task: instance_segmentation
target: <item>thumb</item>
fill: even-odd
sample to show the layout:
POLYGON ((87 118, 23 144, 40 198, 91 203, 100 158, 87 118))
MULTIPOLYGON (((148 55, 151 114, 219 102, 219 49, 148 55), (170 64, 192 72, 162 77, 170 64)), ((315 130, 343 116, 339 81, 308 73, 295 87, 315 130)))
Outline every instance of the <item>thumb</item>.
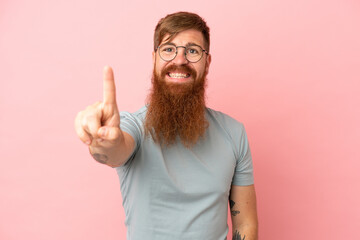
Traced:
POLYGON ((122 134, 122 132, 120 128, 118 127, 113 127, 106 126, 99 128, 98 132, 98 136, 103 139, 106 140, 113 141, 119 139, 119 138, 122 134))

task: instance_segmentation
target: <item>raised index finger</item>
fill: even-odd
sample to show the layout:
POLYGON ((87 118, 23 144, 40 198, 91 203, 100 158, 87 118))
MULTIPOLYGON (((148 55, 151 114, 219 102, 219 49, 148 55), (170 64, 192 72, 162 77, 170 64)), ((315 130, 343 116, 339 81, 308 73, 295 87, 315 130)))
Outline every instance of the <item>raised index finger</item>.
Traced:
POLYGON ((104 67, 103 76, 103 100, 104 104, 116 104, 116 91, 114 79, 113 71, 111 67, 110 66, 106 66, 104 67))

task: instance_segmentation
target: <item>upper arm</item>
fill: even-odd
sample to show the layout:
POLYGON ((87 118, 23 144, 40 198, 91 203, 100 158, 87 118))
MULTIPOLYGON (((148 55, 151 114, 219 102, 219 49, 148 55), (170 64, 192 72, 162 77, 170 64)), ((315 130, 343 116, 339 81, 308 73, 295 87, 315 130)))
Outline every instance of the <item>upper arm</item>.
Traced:
POLYGON ((232 185, 231 188, 229 199, 231 215, 232 222, 233 228, 237 228, 245 225, 249 225, 257 227, 257 216, 256 201, 256 197, 254 185, 242 186, 232 185))

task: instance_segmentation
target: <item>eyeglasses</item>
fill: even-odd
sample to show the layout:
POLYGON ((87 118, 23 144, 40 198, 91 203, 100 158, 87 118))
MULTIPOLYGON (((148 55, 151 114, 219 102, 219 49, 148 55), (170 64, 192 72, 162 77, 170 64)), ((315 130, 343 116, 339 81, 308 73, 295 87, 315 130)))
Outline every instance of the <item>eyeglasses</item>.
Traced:
POLYGON ((160 45, 158 48, 160 57, 165 61, 170 61, 174 59, 177 55, 178 51, 177 49, 180 48, 184 48, 185 50, 185 57, 189 62, 194 63, 200 61, 203 56, 203 53, 208 54, 208 52, 198 45, 192 44, 188 46, 176 46, 175 44, 171 43, 167 43, 160 45))

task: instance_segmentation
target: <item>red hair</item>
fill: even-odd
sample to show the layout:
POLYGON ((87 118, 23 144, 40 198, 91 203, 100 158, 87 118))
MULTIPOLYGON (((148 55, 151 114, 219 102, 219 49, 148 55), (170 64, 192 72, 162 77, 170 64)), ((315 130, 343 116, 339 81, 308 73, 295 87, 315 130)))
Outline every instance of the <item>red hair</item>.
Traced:
POLYGON ((191 29, 194 29, 199 31, 203 34, 205 47, 203 46, 209 53, 210 43, 210 30, 205 21, 198 15, 194 13, 186 12, 175 12, 177 13, 170 14, 160 20, 157 25, 155 29, 154 36, 154 52, 162 41, 165 35, 169 34, 169 41, 174 37, 180 32, 191 29))

